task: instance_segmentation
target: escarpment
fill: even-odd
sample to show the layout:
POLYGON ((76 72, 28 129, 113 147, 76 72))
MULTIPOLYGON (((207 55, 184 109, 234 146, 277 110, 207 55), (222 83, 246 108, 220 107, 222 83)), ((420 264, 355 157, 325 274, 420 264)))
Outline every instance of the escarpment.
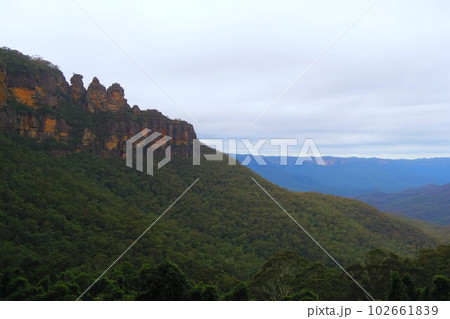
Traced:
POLYGON ((125 156, 126 142, 129 138, 146 128, 172 137, 168 144, 172 145, 171 149, 174 156, 189 157, 192 153, 192 141, 197 137, 192 125, 184 121, 171 119, 156 110, 141 110, 136 104, 132 107, 128 104, 124 90, 118 83, 114 83, 107 88, 95 76, 86 89, 83 80, 83 75, 73 74, 69 84, 60 70, 52 64, 39 58, 33 58, 3 47, 0 51, 0 130, 15 132, 21 135, 42 140, 54 139, 66 143, 77 152, 87 151, 104 156, 125 156))

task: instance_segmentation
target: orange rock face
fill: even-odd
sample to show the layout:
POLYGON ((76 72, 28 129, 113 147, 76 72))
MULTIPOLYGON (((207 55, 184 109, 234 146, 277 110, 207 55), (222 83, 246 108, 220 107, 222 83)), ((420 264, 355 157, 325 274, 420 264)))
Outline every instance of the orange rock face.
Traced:
POLYGON ((20 117, 20 121, 19 119, 17 130, 18 129, 20 135, 23 135, 35 138, 37 135, 38 127, 38 123, 37 119, 29 115, 27 116, 20 117))
POLYGON ((53 133, 55 132, 56 120, 56 119, 51 118, 47 118, 45 119, 44 128, 44 132, 49 133, 53 133))
POLYGON ((173 146, 172 151, 174 155, 186 157, 193 153, 190 145, 196 136, 194 129, 189 123, 179 120, 172 120, 156 110, 140 110, 138 106, 130 107, 125 98, 124 90, 118 83, 114 83, 107 89, 95 78, 86 90, 83 85, 83 77, 77 73, 73 75, 69 85, 60 71, 50 69, 34 73, 25 74, 5 67, 5 71, 0 70, 0 129, 18 133, 22 135, 42 140, 53 139, 72 143, 74 151, 89 151, 102 156, 116 156, 125 157, 127 139, 146 128, 171 137, 168 144, 173 146), (66 118, 61 116, 55 117, 55 111, 62 107, 66 107, 66 112, 73 108, 74 112, 69 114, 61 112, 66 118), (108 116, 93 116, 87 112, 94 113, 109 112, 108 116), (82 123, 85 118, 87 123, 82 123))
POLYGON ((112 135, 110 139, 106 141, 106 148, 111 151, 111 150, 116 149, 117 149, 119 142, 119 140, 117 136, 116 135, 112 135))
POLYGON ((56 119, 52 117, 45 116, 41 117, 40 116, 24 115, 17 115, 15 121, 16 119, 14 126, 16 131, 18 131, 20 135, 26 136, 34 138, 41 140, 48 138, 65 141, 69 138, 70 128, 67 124, 64 119, 56 119))
MULTIPOLYGON (((127 103, 127 101, 124 97, 124 89, 117 83, 112 84, 107 90, 99 81, 95 76, 93 80, 87 90, 86 96, 87 100, 87 108, 89 112, 93 113, 97 112, 112 111, 118 111, 122 109, 129 109, 130 107, 127 103)), ((73 91, 73 99, 78 98, 74 89, 73 91)))
POLYGON ((127 101, 124 97, 124 89, 117 83, 115 83, 109 87, 107 91, 107 106, 108 110, 113 111, 117 111, 124 108, 129 108, 127 101))
POLYGON ((0 105, 5 105, 7 101, 7 94, 8 92, 6 82, 6 76, 4 72, 0 71, 0 105))
POLYGON ((35 100, 36 95, 36 91, 32 89, 24 87, 14 87, 10 89, 14 99, 21 103, 31 107, 36 107, 36 98, 35 100))
POLYGON ((87 90, 88 110, 92 113, 100 111, 107 111, 107 96, 106 89, 99 81, 95 76, 92 81, 87 90))
POLYGON ((95 135, 90 129, 86 128, 85 127, 82 139, 82 145, 85 147, 87 147, 91 145, 95 139, 95 135))
POLYGON ((86 90, 84 87, 82 79, 83 79, 83 76, 78 74, 74 74, 70 80, 71 83, 70 88, 70 95, 73 101, 84 101, 86 94, 86 90))

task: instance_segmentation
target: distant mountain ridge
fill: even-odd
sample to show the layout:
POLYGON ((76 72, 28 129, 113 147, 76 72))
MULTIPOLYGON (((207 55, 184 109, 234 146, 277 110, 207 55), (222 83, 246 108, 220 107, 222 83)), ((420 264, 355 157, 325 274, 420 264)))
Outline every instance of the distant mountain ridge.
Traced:
MULTIPOLYGON (((353 157, 347 158, 324 156, 325 166, 319 166, 314 162, 306 161, 300 166, 295 166, 296 157, 288 157, 288 165, 284 166, 280 165, 279 156, 264 156, 263 159, 267 162, 267 166, 259 166, 254 159, 249 163, 248 167, 265 178, 276 184, 294 191, 311 191, 342 196, 354 197, 373 192, 383 192, 387 193, 400 191, 408 188, 419 187, 429 184, 444 184, 450 182, 450 158, 438 158, 407 160, 401 159, 397 160, 373 158, 361 158, 353 157)), ((237 155, 237 160, 242 161, 248 155, 237 155)))
MULTIPOLYGON (((433 248, 449 240, 404 218, 383 213, 365 203, 352 199, 314 193, 294 193, 268 182, 242 165, 228 165, 228 157, 221 161, 202 161, 201 165, 192 165, 191 142, 195 135, 192 125, 183 121, 170 119, 155 111, 140 111, 129 107, 118 87, 107 90, 96 81, 86 89, 76 84, 80 77, 72 78, 72 89, 62 82, 59 87, 51 77, 61 72, 49 62, 28 57, 16 51, 0 49, 0 99, 0 156, 0 299, 15 300, 74 300, 122 253, 141 235, 141 240, 88 292, 87 300, 134 300, 135 296, 125 292, 130 280, 113 272, 120 266, 134 281, 143 283, 138 294, 145 293, 151 285, 150 277, 133 276, 133 272, 148 273, 146 264, 153 266, 167 260, 176 264, 197 284, 214 285, 226 293, 239 282, 251 280, 271 257, 281 252, 290 251, 313 262, 314 271, 304 275, 317 283, 316 273, 328 284, 328 278, 339 276, 324 277, 323 266, 335 266, 328 257, 267 195, 254 181, 269 193, 319 242, 344 266, 362 263, 370 252, 377 248, 412 258, 417 250, 433 248), (151 176, 126 166, 123 157, 125 139, 145 127, 172 136, 172 149, 176 154, 168 164, 151 176), (142 236, 142 231, 157 220, 157 225, 142 236)), ((341 277, 338 284, 322 285, 321 280, 316 285, 333 300, 342 298, 351 287, 348 279, 336 268, 341 277)), ((387 284, 390 275, 387 271, 379 281, 387 284)), ((359 288, 353 299, 359 299, 362 294, 359 288)), ((431 268, 429 278, 439 273, 431 268)), ((374 298, 384 298, 383 289, 374 298)), ((147 298, 162 300, 162 294, 147 298)), ((371 278, 362 273, 360 278, 371 278)))
POLYGON ((418 219, 442 225, 450 225, 450 184, 446 184, 441 186, 437 185, 427 185, 422 187, 409 189, 393 193, 372 193, 356 197, 358 199, 376 207, 382 211, 395 213, 404 216, 418 219))

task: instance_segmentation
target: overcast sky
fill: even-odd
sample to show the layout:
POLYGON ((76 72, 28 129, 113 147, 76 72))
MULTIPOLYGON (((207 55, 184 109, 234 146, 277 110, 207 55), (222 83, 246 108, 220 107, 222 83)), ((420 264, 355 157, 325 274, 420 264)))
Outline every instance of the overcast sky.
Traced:
POLYGON ((68 81, 74 72, 83 74, 86 88, 95 75, 105 87, 117 82, 123 86, 130 105, 138 104, 142 109, 155 108, 171 118, 180 118, 193 123, 200 138, 298 138, 300 143, 306 138, 313 138, 323 155, 404 158, 450 156, 450 1, 379 0, 255 125, 250 125, 269 105, 299 77, 301 73, 366 10, 373 1, 359 0, 261 1, 171 1, 98 1, 76 0, 90 16, 157 80, 198 123, 173 102, 116 44, 71 0, 45 1, 3 1, 0 23, 0 45, 19 50, 28 55, 38 55, 60 66, 68 81))

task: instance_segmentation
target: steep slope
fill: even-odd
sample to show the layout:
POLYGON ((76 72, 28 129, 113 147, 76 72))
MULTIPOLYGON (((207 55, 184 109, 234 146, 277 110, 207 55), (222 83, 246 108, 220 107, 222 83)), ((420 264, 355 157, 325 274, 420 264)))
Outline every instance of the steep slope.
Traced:
POLYGON ((372 193, 364 195, 358 197, 358 199, 376 207, 383 211, 395 213, 404 216, 418 219, 442 225, 450 225, 450 184, 440 186, 438 185, 429 185, 417 188, 409 189, 394 193, 372 193))
POLYGON ((439 241, 413 227, 358 201, 311 193, 299 194, 291 193, 263 180, 243 166, 229 166, 224 162, 206 162, 194 167, 189 159, 176 158, 152 177, 129 168, 120 159, 99 157, 89 154, 54 155, 47 151, 49 147, 57 154, 55 146, 18 137, 3 136, 1 140, 1 198, 1 241, 2 267, 18 269, 31 281, 38 280, 47 274, 57 274, 74 268, 92 274, 99 274, 196 179, 201 178, 194 186, 123 259, 137 266, 145 262, 153 264, 168 258, 176 263, 194 279, 227 287, 236 279, 247 279, 272 255, 279 251, 290 250, 310 259, 331 264, 323 253, 250 179, 255 178, 325 247, 339 260, 345 264, 361 261, 369 250, 381 247, 406 256, 420 248, 435 247, 439 241))
MULTIPOLYGON (((405 160, 391 160, 372 158, 351 158, 323 157, 327 166, 319 166, 311 162, 306 162, 300 166, 294 165, 297 158, 289 157, 287 166, 280 165, 279 157, 263 157, 268 166, 258 166, 255 161, 249 162, 249 167, 258 174, 276 184, 294 191, 313 191, 336 195, 353 197, 373 192, 393 192, 413 187, 418 187, 429 183, 442 184, 450 182, 450 158, 444 158, 405 160)), ((244 159, 247 155, 237 155, 238 160, 244 159)))
MULTIPOLYGON (((60 296, 77 294, 107 267, 198 178, 196 183, 123 258, 117 266, 129 265, 133 270, 145 263, 153 265, 168 259, 178 264, 193 280, 216 285, 223 289, 230 289, 236 280, 250 279, 269 257, 279 252, 289 250, 312 261, 318 261, 334 266, 319 248, 273 202, 251 179, 256 179, 275 198, 325 247, 340 261, 345 264, 361 261, 370 249, 381 248, 407 256, 419 249, 436 247, 441 241, 423 232, 411 224, 377 210, 359 201, 314 193, 292 193, 266 181, 242 165, 229 166, 227 160, 214 162, 203 161, 199 166, 192 165, 191 146, 195 133, 191 125, 185 122, 170 120, 156 111, 134 111, 122 103, 114 104, 107 98, 116 94, 91 94, 79 86, 79 78, 72 81, 72 89, 66 87, 59 71, 41 60, 34 60, 15 52, 4 51, 0 61, 6 68, 3 77, 7 95, 0 113, 0 196, 0 291, 11 298, 36 298, 55 281, 67 282, 70 292, 54 292, 60 296), (124 140, 144 127, 159 130, 168 129, 163 133, 181 137, 172 142, 175 157, 152 177, 127 167, 124 162, 124 140), (14 92, 16 76, 35 80, 33 92, 20 99, 14 92), (54 76, 56 104, 50 104, 39 98, 52 95, 41 81, 48 76, 54 76), (54 125, 51 131, 46 124, 49 119, 67 125, 66 136, 54 125), (85 145, 84 131, 87 127, 94 133, 85 145), (25 289, 26 294, 14 295, 11 287, 25 289), (108 143, 113 135, 121 142, 108 143)), ((31 83, 26 89, 33 90, 31 83)))

